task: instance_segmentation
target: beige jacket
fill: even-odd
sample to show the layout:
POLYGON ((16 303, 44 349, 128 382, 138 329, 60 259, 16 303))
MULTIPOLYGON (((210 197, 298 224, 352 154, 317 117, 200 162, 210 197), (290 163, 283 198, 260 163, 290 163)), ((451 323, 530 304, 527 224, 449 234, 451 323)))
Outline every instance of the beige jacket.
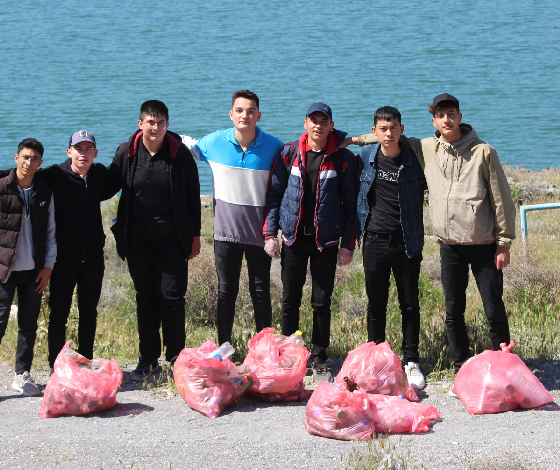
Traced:
MULTIPOLYGON (((495 149, 480 139, 470 125, 461 124, 463 136, 459 142, 445 143, 437 130, 434 137, 421 139, 401 137, 401 142, 410 147, 416 154, 421 165, 424 169, 429 191, 429 212, 434 234, 445 244, 489 244, 495 241, 503 248, 508 248, 515 237, 515 220, 516 212, 508 183, 495 149)), ((358 137, 360 145, 366 145, 378 141, 372 133, 358 137)))

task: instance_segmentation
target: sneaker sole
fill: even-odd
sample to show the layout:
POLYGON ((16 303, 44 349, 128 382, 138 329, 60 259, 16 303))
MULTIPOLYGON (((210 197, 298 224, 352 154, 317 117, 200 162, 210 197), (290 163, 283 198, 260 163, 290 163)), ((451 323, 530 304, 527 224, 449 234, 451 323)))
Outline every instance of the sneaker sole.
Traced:
POLYGON ((12 389, 13 389, 19 392, 24 396, 28 397, 39 396, 41 395, 41 392, 39 388, 35 386, 28 388, 25 387, 25 385, 22 387, 15 383, 12 384, 12 389))

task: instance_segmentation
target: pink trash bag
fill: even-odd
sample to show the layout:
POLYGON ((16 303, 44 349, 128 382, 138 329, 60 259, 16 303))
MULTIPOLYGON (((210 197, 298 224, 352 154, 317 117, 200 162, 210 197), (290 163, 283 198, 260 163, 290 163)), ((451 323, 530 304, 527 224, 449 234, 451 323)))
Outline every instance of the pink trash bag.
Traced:
POLYGON ((313 394, 313 390, 306 390, 302 380, 293 390, 283 393, 262 393, 251 391, 250 386, 245 393, 245 396, 258 399, 265 401, 272 402, 294 402, 301 401, 309 397, 313 394))
POLYGON ((83 415, 100 412, 112 408, 117 402, 116 398, 117 390, 121 384, 123 374, 116 360, 108 360, 97 358, 91 361, 69 348, 70 341, 68 341, 58 355, 54 364, 54 372, 47 383, 41 405, 40 418, 50 418, 62 415, 83 415))
POLYGON ((252 382, 248 390, 252 393, 256 392, 260 394, 274 394, 278 398, 282 394, 290 392, 300 385, 307 372, 306 362, 311 353, 302 345, 291 341, 292 337, 288 338, 282 335, 274 336, 275 328, 265 328, 251 338, 248 343, 249 351, 243 363, 252 369, 249 378, 252 382))
POLYGON ((429 426, 434 422, 440 419, 441 415, 439 410, 431 405, 411 402, 406 399, 398 397, 375 394, 369 394, 368 397, 373 413, 375 428, 377 432, 392 433, 419 433, 429 431, 429 426))
POLYGON ((356 383, 362 389, 369 393, 397 396, 401 395, 410 401, 419 401, 416 393, 408 382, 399 357, 393 352, 389 344, 385 342, 377 345, 373 341, 360 345, 349 352, 338 375, 336 376, 335 383, 341 387, 346 387, 343 377, 347 377, 356 383))
POLYGON ((211 340, 207 340, 198 348, 186 348, 181 351, 175 363, 173 374, 178 393, 191 408, 211 418, 217 418, 223 411, 230 404, 245 391, 247 369, 242 366, 238 368, 229 358, 222 361, 219 357, 205 357, 212 353, 219 347, 211 340))
POLYGON ((464 363, 457 374, 452 390, 457 394, 462 402, 467 408, 468 414, 479 414, 496 413, 514 410, 520 407, 525 409, 537 407, 554 400, 554 398, 545 388, 517 355, 510 352, 515 344, 512 340, 508 346, 504 343, 500 344, 502 351, 495 351, 487 350, 471 358, 464 363))
POLYGON ((367 393, 361 389, 351 392, 336 385, 325 381, 320 383, 307 403, 305 428, 309 434, 343 440, 366 440, 371 438, 375 429, 373 415, 367 393))

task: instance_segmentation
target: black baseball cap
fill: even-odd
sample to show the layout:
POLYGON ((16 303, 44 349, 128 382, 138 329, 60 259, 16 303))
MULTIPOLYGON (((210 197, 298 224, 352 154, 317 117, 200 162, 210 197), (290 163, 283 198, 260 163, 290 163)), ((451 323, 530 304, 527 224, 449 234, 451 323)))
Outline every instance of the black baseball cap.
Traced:
POLYGON ((315 112, 320 112, 324 114, 332 121, 332 112, 331 108, 327 105, 321 102, 318 102, 313 104, 308 108, 306 116, 307 117, 311 114, 315 112))
POLYGON ((86 130, 80 130, 75 132, 74 132, 71 137, 69 143, 69 147, 71 147, 81 142, 85 142, 85 141, 93 143, 95 147, 96 145, 95 137, 91 133, 86 130))
POLYGON ((443 93, 435 97, 432 104, 435 107, 437 107, 439 103, 446 101, 449 101, 455 104, 458 109, 459 107, 459 100, 450 94, 446 93, 443 93))

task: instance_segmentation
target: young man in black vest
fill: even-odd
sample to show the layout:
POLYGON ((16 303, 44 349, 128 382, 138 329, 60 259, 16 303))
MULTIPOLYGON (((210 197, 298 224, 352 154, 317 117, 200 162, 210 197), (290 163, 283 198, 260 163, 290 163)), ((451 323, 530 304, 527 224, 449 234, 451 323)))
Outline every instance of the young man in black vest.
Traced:
POLYGON ((10 171, 9 175, 0 179, 0 261, 0 342, 5 333, 16 288, 18 297, 18 333, 15 370, 16 374, 12 387, 26 396, 40 396, 40 391, 30 375, 42 295, 49 281, 57 254, 55 231, 54 206, 51 190, 36 172, 41 163, 44 150, 43 145, 35 139, 25 139, 18 145, 18 152, 15 156, 16 168, 10 171))

